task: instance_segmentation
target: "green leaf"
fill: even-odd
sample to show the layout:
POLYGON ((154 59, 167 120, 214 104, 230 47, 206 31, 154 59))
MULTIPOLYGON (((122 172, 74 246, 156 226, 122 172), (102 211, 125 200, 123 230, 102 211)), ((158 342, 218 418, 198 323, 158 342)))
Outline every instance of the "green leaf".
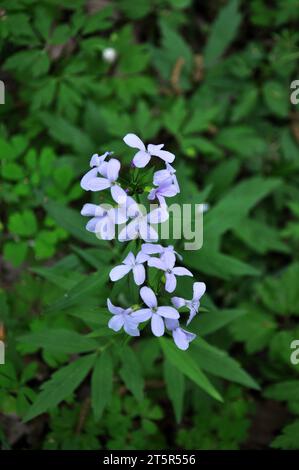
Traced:
POLYGON ((22 212, 15 212, 10 215, 8 223, 9 229, 12 233, 16 234, 21 236, 28 237, 36 233, 37 229, 37 220, 35 214, 32 210, 27 210, 27 209, 22 212))
POLYGON ((38 331, 24 335, 19 338, 20 343, 43 349, 50 352, 62 354, 67 354, 89 352, 95 350, 98 346, 97 341, 82 335, 74 331, 63 329, 47 329, 38 331))
POLYGON ((290 450, 299 449, 298 434, 299 436, 299 420, 295 420, 292 424, 287 425, 283 430, 283 432, 280 436, 276 437, 272 443, 271 442, 271 447, 279 449, 283 449, 290 450))
POLYGON ((72 235, 79 240, 92 245, 101 245, 102 241, 97 239, 94 234, 87 232, 85 228, 86 222, 85 218, 80 215, 79 211, 64 206, 54 201, 49 200, 44 202, 45 209, 52 218, 56 221, 59 226, 63 228, 72 235))
POLYGON ((173 343, 171 340, 164 338, 159 338, 165 357, 183 374, 186 376, 207 393, 215 399, 219 401, 223 401, 221 396, 198 366, 192 357, 188 352, 179 350, 173 343))
POLYGON ((184 398, 185 388, 185 383, 184 376, 170 361, 166 360, 164 362, 164 378, 166 385, 168 395, 172 403, 174 410, 177 422, 179 423, 182 418, 184 398))
POLYGON ((93 366, 96 356, 94 354, 82 357, 62 368, 53 374, 50 380, 46 382, 42 385, 42 390, 29 410, 24 419, 25 422, 31 420, 37 416, 57 406, 62 401, 70 397, 73 392, 85 378, 93 366))
POLYGON ((6 242, 4 245, 3 251, 4 259, 7 261, 11 262, 13 266, 17 267, 21 265, 25 259, 29 248, 27 242, 23 242, 19 241, 20 242, 6 242))
POLYGON ((100 272, 102 273, 97 272, 89 275, 84 279, 77 284, 64 294, 61 298, 57 300, 47 308, 47 312, 62 310, 73 306, 81 302, 86 303, 86 299, 93 293, 100 291, 107 281, 109 269, 105 268, 100 272))
POLYGON ((105 408, 111 399, 113 382, 113 364, 112 359, 110 353, 106 350, 104 350, 99 357, 97 357, 92 375, 91 388, 92 406, 96 420, 100 419, 101 416, 105 408))
POLYGON ((143 397, 144 380, 142 376, 142 372, 138 358, 135 352, 130 347, 126 346, 122 348, 121 353, 122 366, 120 370, 120 374, 126 386, 133 394, 138 401, 142 401, 143 397))
POLYGON ((299 401, 299 380, 291 380, 289 381, 281 382, 268 387, 265 393, 265 397, 277 400, 289 402, 294 402, 299 401))
POLYGON ((212 311, 205 313, 201 313, 194 318, 192 325, 194 325, 194 329, 202 336, 208 335, 222 328, 231 322, 247 314, 246 310, 236 309, 225 309, 227 310, 212 311))
POLYGON ((197 337, 193 343, 195 347, 193 347, 190 353, 196 361, 196 362, 202 369, 211 374, 255 389, 259 389, 258 385, 241 367, 238 362, 228 356, 227 353, 215 347, 210 345, 200 337, 197 337))
POLYGON ((222 8, 212 26, 208 41, 204 50, 204 55, 205 65, 208 67, 214 64, 221 57, 232 42, 237 34, 240 23, 242 18, 238 10, 239 4, 239 0, 230 0, 228 4, 222 8))
POLYGON ((287 84, 282 84, 278 82, 272 80, 264 83, 263 88, 263 93, 264 99, 270 111, 271 111, 275 114, 280 117, 287 117, 289 109, 290 104, 289 95, 289 88, 287 84))

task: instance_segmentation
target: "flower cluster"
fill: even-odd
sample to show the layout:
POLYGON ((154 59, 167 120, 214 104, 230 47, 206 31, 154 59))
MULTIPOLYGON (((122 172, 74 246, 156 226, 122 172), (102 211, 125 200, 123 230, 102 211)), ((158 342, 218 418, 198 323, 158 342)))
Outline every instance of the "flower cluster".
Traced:
POLYGON ((121 162, 113 157, 110 151, 100 156, 94 153, 90 161, 90 169, 81 180, 81 186, 84 190, 95 192, 109 190, 113 201, 113 206, 90 204, 85 204, 80 214, 91 217, 86 226, 87 230, 95 233, 105 240, 115 239, 116 226, 121 225, 118 235, 118 240, 122 242, 138 239, 144 240, 137 254, 129 252, 122 262, 110 271, 110 281, 115 282, 126 276, 133 276, 134 282, 137 286, 141 286, 139 294, 143 304, 126 308, 113 305, 109 298, 107 302, 108 309, 112 316, 108 324, 109 328, 117 332, 123 328, 126 333, 131 336, 140 336, 139 325, 150 320, 152 334, 158 337, 162 336, 168 330, 178 348, 186 350, 196 335, 183 329, 180 322, 181 309, 189 311, 189 317, 186 324, 189 325, 199 309, 201 296, 205 293, 206 285, 202 282, 194 282, 193 287, 193 298, 189 300, 174 296, 167 300, 167 295, 175 292, 178 276, 194 276, 188 269, 176 265, 183 260, 171 245, 165 247, 157 243, 160 238, 154 225, 165 222, 169 217, 166 198, 174 196, 180 192, 175 168, 170 165, 175 160, 175 155, 163 149, 164 144, 155 145, 151 144, 146 146, 137 135, 130 133, 125 136, 123 140, 130 147, 137 149, 131 164, 131 170, 137 173, 148 165, 153 157, 157 157, 164 161, 165 168, 157 170, 154 174, 151 188, 137 186, 138 174, 131 188, 129 180, 124 182, 120 178, 121 162), (147 280, 147 273, 151 267, 160 273, 159 295, 161 306, 153 289, 145 284, 147 280), (155 208, 146 213, 133 196, 148 192, 147 201, 156 201, 155 208), (164 294, 160 295, 163 287, 164 294))

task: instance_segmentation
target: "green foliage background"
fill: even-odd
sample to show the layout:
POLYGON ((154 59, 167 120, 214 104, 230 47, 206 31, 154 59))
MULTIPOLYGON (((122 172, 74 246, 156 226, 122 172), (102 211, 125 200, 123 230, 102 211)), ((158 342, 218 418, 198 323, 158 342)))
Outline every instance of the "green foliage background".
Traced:
MULTIPOLYGON (((6 103, 0 106, 1 204, 1 268, 0 313, 6 336, 6 364, 0 366, 0 440, 3 449, 137 449, 182 448, 188 449, 299 448, 299 367, 290 363, 291 342, 299 338, 298 246, 299 242, 299 117, 297 107, 290 103, 290 82, 298 77, 299 0, 276 0, 270 8, 265 0, 199 2, 188 0, 121 0, 113 2, 98 0, 11 0, 0 2, 1 77, 6 86, 6 103), (191 327, 198 337, 186 354, 176 349, 167 337, 159 340, 145 333, 142 338, 127 343, 125 336, 107 330, 106 295, 128 306, 136 294, 126 280, 112 287, 107 281, 110 268, 121 260, 123 245, 100 241, 85 231, 80 209, 88 199, 79 186, 81 176, 86 170, 92 153, 113 150, 126 165, 132 157, 121 141, 126 132, 135 132, 148 142, 163 142, 175 155, 182 192, 176 202, 209 203, 204 219, 204 247, 197 252, 183 252, 185 264, 208 286, 200 314, 191 327), (110 46, 118 53, 115 63, 108 64, 101 54, 110 46)), ((191 283, 183 280, 178 287, 183 295, 191 294, 191 283)))

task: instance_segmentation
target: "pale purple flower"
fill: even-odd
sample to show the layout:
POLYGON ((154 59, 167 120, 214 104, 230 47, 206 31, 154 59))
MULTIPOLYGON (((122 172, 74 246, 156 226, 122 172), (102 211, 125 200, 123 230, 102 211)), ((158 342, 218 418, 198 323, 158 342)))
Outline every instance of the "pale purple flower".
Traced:
POLYGON ((156 186, 158 186, 165 180, 170 178, 172 183, 173 183, 178 193, 180 192, 180 190, 178 182, 176 175, 175 176, 176 171, 170 164, 166 162, 166 169, 160 170, 154 173, 154 177, 153 181, 156 186))
POLYGON ((185 306, 189 309, 190 313, 188 320, 186 324, 189 325, 189 324, 197 313, 200 306, 200 300, 201 298, 204 294, 206 290, 206 286, 205 283, 201 282, 195 282, 193 285, 193 298, 190 300, 186 300, 180 297, 174 297, 171 299, 173 304, 176 308, 180 308, 184 306, 185 306))
MULTIPOLYGON (((105 176, 99 177, 95 175, 90 177, 84 181, 84 189, 92 191, 101 191, 110 188, 112 197, 116 202, 120 203, 124 203, 127 196, 125 190, 121 188, 117 182, 118 177, 120 168, 120 162, 116 159, 112 158, 104 167, 99 170, 95 168, 89 172, 88 171, 89 175, 94 169, 97 173, 98 171, 105 176)), ((87 176, 88 175, 84 175, 83 179, 87 176)), ((81 185, 82 187, 82 180, 81 185)))
POLYGON ((148 196, 148 199, 151 200, 158 199, 161 205, 165 205, 165 197, 171 197, 175 196, 178 192, 176 187, 172 182, 171 178, 167 178, 159 183, 158 187, 151 190, 148 196))
POLYGON ((124 224, 127 220, 126 209, 120 205, 115 208, 108 208, 104 206, 87 203, 83 207, 81 211, 81 215, 93 217, 89 221, 86 226, 86 230, 93 233, 100 235, 100 238, 104 240, 110 240, 114 239, 115 235, 115 224, 124 224))
POLYGON ((142 211, 138 204, 131 198, 127 206, 127 213, 129 221, 127 225, 120 231, 118 239, 121 241, 125 241, 132 240, 137 238, 141 238, 145 241, 158 241, 158 234, 152 224, 156 224, 161 223, 167 220, 169 216, 168 211, 164 208, 157 208, 146 214, 142 211))
POLYGON ((145 254, 151 255, 156 254, 160 254, 160 258, 163 259, 164 254, 166 253, 170 253, 174 256, 173 257, 175 263, 175 258, 176 256, 179 260, 183 259, 181 255, 174 250, 174 246, 173 245, 169 245, 165 247, 159 244, 151 243, 146 243, 142 244, 141 249, 145 254))
POLYGON ((134 282, 138 285, 142 285, 145 280, 145 269, 143 263, 147 262, 148 256, 141 251, 136 256, 131 252, 127 255, 122 264, 115 267, 111 270, 110 275, 110 279, 114 282, 122 278, 126 275, 131 271, 133 272, 134 282))
POLYGON ((166 282, 165 286, 165 290, 170 293, 174 291, 176 287, 177 282, 176 280, 176 276, 189 276, 193 277, 193 274, 187 269, 183 267, 174 267, 175 263, 175 258, 172 252, 165 252, 162 259, 157 258, 153 257, 148 259, 148 265, 155 268, 163 270, 165 273, 166 282))
POLYGON ((114 316, 108 321, 108 327, 117 332, 123 327, 126 333, 131 336, 140 336, 140 333, 138 329, 138 323, 132 316, 132 309, 130 308, 124 309, 120 307, 113 305, 109 298, 107 301, 107 305, 109 310, 114 316))
POLYGON ((147 306, 148 308, 141 309, 136 311, 132 313, 132 317, 138 321, 138 323, 146 321, 151 318, 151 329, 153 334, 158 337, 163 336, 165 329, 163 318, 174 319, 178 319, 179 315, 178 311, 174 308, 170 306, 158 306, 157 299, 152 289, 148 287, 142 287, 140 291, 140 295, 143 301, 147 306))
POLYGON ((172 332, 172 335, 175 343, 178 348, 184 351, 188 349, 189 345, 189 343, 195 339, 196 335, 185 330, 181 328, 178 320, 171 319, 167 319, 165 320, 166 328, 172 332))
POLYGON ((105 161, 106 157, 112 154, 114 152, 105 152, 104 154, 100 156, 97 154, 93 154, 90 161, 90 166, 92 169, 87 172, 82 178, 80 184, 82 188, 83 189, 87 191, 89 189, 88 185, 90 180, 96 177, 98 173, 103 174, 103 172, 105 172, 107 166, 107 162, 105 161))
POLYGON ((149 162, 152 156, 156 156, 167 162, 173 162, 175 158, 175 155, 167 151, 163 150, 164 144, 155 145, 150 143, 146 148, 144 144, 138 136, 129 132, 123 139, 126 144, 130 147, 140 149, 135 155, 133 159, 133 162, 136 167, 141 168, 145 167, 149 162))

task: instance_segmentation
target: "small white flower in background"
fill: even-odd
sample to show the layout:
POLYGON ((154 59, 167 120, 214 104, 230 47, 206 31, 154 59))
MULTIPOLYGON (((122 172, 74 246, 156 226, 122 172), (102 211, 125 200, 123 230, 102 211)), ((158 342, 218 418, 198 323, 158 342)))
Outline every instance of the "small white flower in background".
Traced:
POLYGON ((102 56, 104 61, 111 64, 115 62, 117 58, 117 54, 118 56, 116 49, 115 49, 111 47, 106 47, 102 52, 102 56))

